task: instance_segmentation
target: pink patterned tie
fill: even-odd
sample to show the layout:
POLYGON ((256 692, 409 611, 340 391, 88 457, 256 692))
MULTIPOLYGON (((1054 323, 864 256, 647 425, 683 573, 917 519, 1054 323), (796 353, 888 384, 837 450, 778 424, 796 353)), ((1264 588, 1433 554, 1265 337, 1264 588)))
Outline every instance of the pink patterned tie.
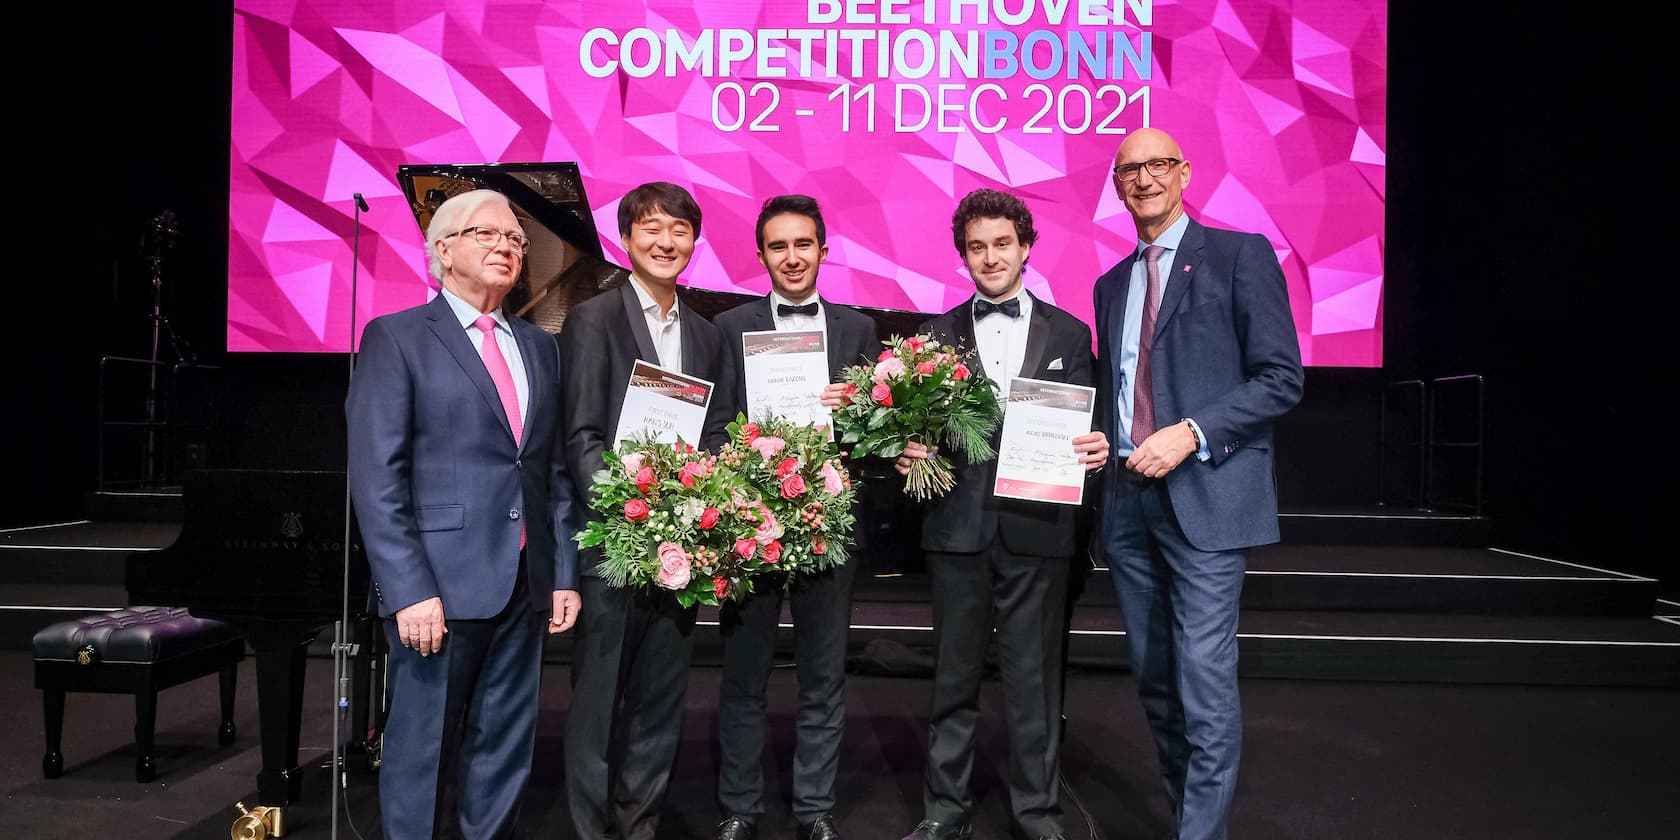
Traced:
POLYGON ((1158 261, 1166 249, 1156 244, 1144 248, 1147 282, 1140 329, 1139 344, 1133 390, 1134 401, 1131 430, 1131 438, 1135 446, 1140 446, 1156 429, 1153 403, 1151 363, 1153 341, 1161 294, 1161 288, 1158 261))
MULTIPOLYGON (((497 389, 502 406, 508 419, 516 444, 522 439, 522 420, 519 409, 516 389, 509 365, 501 351, 494 333, 496 322, 490 315, 481 315, 473 324, 482 331, 482 356, 487 369, 497 389)), ((526 530, 521 522, 520 548, 524 548, 526 544, 526 530)))

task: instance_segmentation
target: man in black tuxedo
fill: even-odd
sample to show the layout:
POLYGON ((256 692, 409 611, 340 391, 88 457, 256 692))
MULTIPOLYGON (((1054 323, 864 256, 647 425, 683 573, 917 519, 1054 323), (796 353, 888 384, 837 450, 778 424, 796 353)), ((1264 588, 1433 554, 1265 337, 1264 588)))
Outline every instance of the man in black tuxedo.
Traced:
MULTIPOLYGON (((822 399, 829 408, 839 408, 844 387, 839 381, 843 367, 870 361, 880 347, 873 319, 818 296, 817 273, 827 255, 826 228, 816 201, 805 195, 782 195, 766 200, 757 221, 758 257, 771 276, 772 291, 765 297, 715 316, 737 372, 735 409, 753 419, 746 387, 742 333, 761 331, 824 331, 830 374, 822 399)), ((793 812, 800 825, 799 837, 808 840, 836 840, 840 837, 833 815, 840 743, 844 720, 844 671, 852 586, 857 562, 855 557, 842 566, 795 580, 785 594, 793 617, 799 698, 793 776, 793 812)), ((752 840, 764 810, 762 757, 766 726, 766 689, 785 592, 766 585, 743 602, 726 604, 719 615, 725 659, 718 710, 720 749, 719 800, 726 817, 717 829, 716 840, 752 840)))
MULTIPOLYGON (((955 488, 927 503, 922 531, 932 594, 936 655, 922 821, 903 840, 945 840, 972 837, 970 792, 980 685, 994 623, 1010 746, 1006 774, 1014 819, 1027 837, 1061 839, 1064 828, 1057 792, 1065 618, 1070 560, 1078 548, 1075 506, 994 497, 995 460, 975 465, 957 455, 955 488)), ((938 341, 974 351, 969 365, 998 384, 1001 400, 1014 376, 1094 386, 1094 367, 1090 330, 1082 321, 1025 291, 1021 274, 1036 238, 1029 208, 1013 195, 983 188, 964 196, 952 217, 953 238, 976 286, 976 295, 922 327, 938 341)), ((1092 432, 1073 438, 1074 452, 1087 471, 1099 470, 1109 455, 1105 434, 1092 432)), ((894 464, 905 475, 913 459, 937 452, 913 442, 894 464)))
MULTIPOLYGON (((577 623, 572 666, 572 698, 566 723, 564 751, 565 784, 575 837, 652 840, 678 745, 697 609, 681 607, 670 593, 610 588, 596 573, 602 557, 598 548, 582 552, 580 586, 586 604, 577 623)), ((682 303, 676 283, 691 259, 701 227, 701 211, 690 194, 678 185, 657 181, 634 188, 619 203, 617 223, 633 269, 629 281, 574 306, 557 338, 566 368, 563 405, 566 456, 580 499, 587 499, 593 474, 604 467, 603 452, 619 443, 613 440, 632 368, 638 359, 715 383, 700 446, 713 449, 725 443, 734 405, 732 364, 719 329, 682 303)))

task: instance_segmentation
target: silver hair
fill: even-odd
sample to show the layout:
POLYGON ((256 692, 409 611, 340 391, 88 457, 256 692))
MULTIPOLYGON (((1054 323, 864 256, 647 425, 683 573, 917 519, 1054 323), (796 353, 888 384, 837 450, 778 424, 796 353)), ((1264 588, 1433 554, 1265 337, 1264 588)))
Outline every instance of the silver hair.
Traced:
POLYGON ((456 195, 446 200, 435 210, 426 232, 426 244, 428 259, 428 270, 434 279, 441 283, 445 271, 435 244, 444 237, 459 231, 465 221, 487 203, 498 202, 512 211, 511 204, 503 193, 487 189, 479 189, 456 195))

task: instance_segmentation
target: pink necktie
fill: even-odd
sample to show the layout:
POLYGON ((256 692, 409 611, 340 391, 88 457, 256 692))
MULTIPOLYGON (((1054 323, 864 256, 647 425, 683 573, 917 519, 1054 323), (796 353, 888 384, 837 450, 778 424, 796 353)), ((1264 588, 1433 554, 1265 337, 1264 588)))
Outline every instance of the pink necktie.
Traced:
POLYGON ((1153 403, 1151 362, 1154 333, 1160 302, 1160 276, 1158 262, 1166 248, 1152 244, 1144 249, 1147 282, 1145 299, 1143 307, 1134 385, 1131 436, 1134 445, 1141 445, 1156 429, 1153 403))
MULTIPOLYGON (((487 369, 496 387, 516 444, 521 440, 522 423, 515 386, 509 365, 501 351, 494 333, 496 322, 490 315, 482 315, 473 324, 482 331, 482 356, 487 369)), ((522 550, 526 544, 526 531, 522 521, 520 544, 522 550)))
POLYGON ((510 424, 511 430, 517 444, 521 439, 522 421, 519 410, 517 395, 510 368, 500 349, 494 333, 496 322, 490 315, 482 315, 473 324, 483 332, 482 345, 483 360, 498 392, 500 400, 510 424))

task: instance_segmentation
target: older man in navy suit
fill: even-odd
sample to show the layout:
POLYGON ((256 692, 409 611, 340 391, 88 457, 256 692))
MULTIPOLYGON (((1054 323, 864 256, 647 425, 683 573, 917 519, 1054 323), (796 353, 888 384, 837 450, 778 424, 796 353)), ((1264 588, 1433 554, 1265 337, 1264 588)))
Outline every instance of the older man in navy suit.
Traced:
POLYGON ((1113 170, 1113 185, 1134 219, 1139 249, 1098 279, 1093 293, 1098 334, 1100 423, 1114 444, 1115 468, 1108 470, 1097 540, 1116 586, 1139 693, 1156 740, 1161 771, 1180 840, 1224 839, 1240 756, 1241 720, 1237 681, 1237 616, 1248 547, 1278 541, 1277 504, 1273 477, 1272 424, 1301 398, 1303 373, 1284 276, 1271 244, 1261 235, 1205 227, 1185 216, 1181 194, 1190 181, 1191 164, 1166 132, 1145 128, 1130 134, 1120 146, 1113 170))
POLYGON ((391 696, 380 777, 381 813, 386 838, 428 838, 440 831, 446 803, 440 795, 453 768, 457 777, 459 825, 464 838, 513 837, 520 799, 532 766, 544 622, 551 634, 569 629, 579 615, 572 481, 556 439, 560 416, 561 370, 556 344, 546 332, 501 310, 502 301, 518 279, 528 242, 505 196, 480 189, 453 197, 436 209, 427 230, 430 270, 442 289, 433 301, 368 323, 347 401, 350 487, 389 644, 391 696), (441 759, 459 754, 455 768, 440 767, 441 759))

